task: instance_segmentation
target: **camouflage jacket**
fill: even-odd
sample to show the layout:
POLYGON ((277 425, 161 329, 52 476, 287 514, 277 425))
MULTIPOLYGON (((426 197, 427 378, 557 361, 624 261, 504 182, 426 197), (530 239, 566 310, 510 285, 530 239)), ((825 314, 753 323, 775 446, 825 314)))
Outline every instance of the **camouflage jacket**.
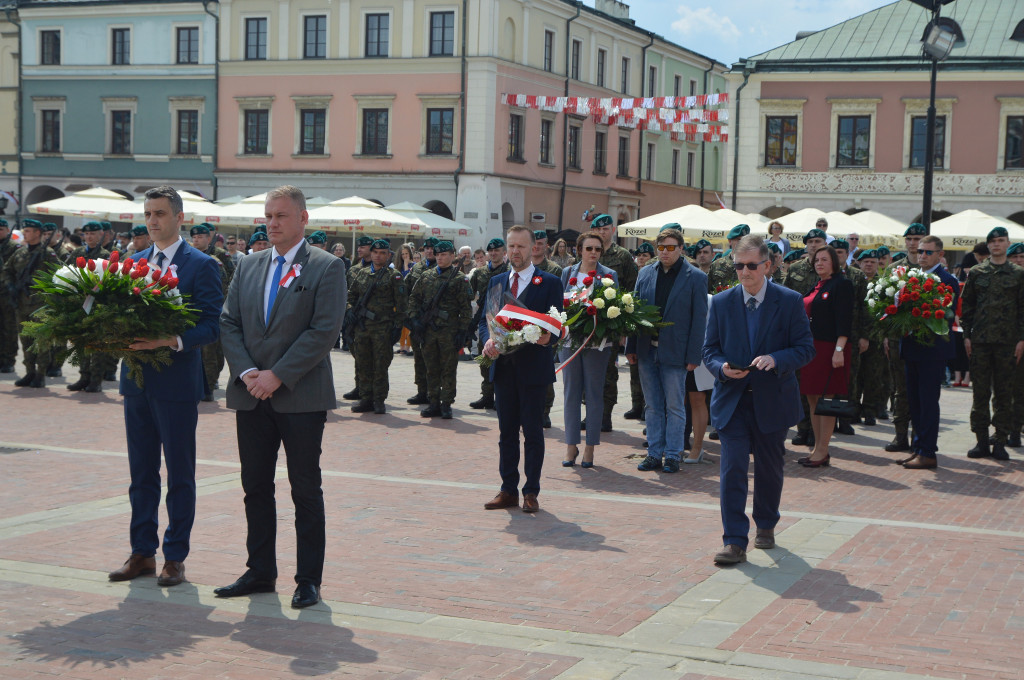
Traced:
POLYGON ((867 291, 867 277, 861 270, 848 266, 843 269, 844 275, 851 281, 854 291, 854 305, 852 319, 852 335, 849 341, 853 342, 868 336, 870 326, 869 319, 869 314, 866 301, 867 291))
MULTIPOLYGON (((407 280, 407 285, 410 291, 414 288, 417 281, 423 274, 426 271, 436 267, 436 261, 422 261, 415 264, 406 278, 407 280)), ((353 265, 353 270, 356 266, 358 265, 353 265)))
POLYGON ((467 328, 472 317, 470 302, 473 294, 469 284, 461 270, 456 269, 453 278, 452 267, 439 273, 437 267, 423 270, 413 287, 409 299, 409 319, 416 320, 426 311, 440 288, 450 279, 436 303, 436 310, 430 330, 447 330, 453 332, 467 328))
POLYGON ((735 270, 733 261, 730 255, 726 255, 711 263, 708 275, 708 292, 714 294, 722 289, 734 286, 738 283, 738 277, 735 270))
POLYGON ((3 271, 0 275, 0 280, 4 294, 11 292, 11 301, 16 305, 23 301, 38 302, 38 294, 31 289, 33 277, 47 265, 59 263, 59 261, 53 250, 38 243, 36 246, 26 246, 18 248, 7 262, 5 261, 3 271), (35 255, 41 247, 44 251, 37 258, 35 255), (20 288, 16 291, 11 290, 20 283, 20 288))
POLYGON ((13 255, 22 245, 9 237, 0 243, 0 270, 2 270, 4 263, 8 262, 13 255))
POLYGON ((227 251, 212 244, 203 252, 219 261, 223 268, 225 277, 229 284, 235 271, 235 265, 227 251))
POLYGON ((1024 269, 1008 261, 1001 265, 995 265, 989 259, 972 267, 962 293, 961 324, 964 330, 964 338, 979 343, 993 343, 1014 344, 1024 339, 1024 269))
POLYGON ((485 294, 491 278, 497 275, 509 272, 509 266, 508 262, 504 262, 500 265, 492 268, 490 264, 473 270, 469 279, 472 292, 475 300, 482 303, 482 299, 485 294))
POLYGON ((73 250, 70 254, 69 261, 73 262, 79 257, 96 260, 101 259, 108 259, 111 253, 101 246, 97 246, 94 250, 90 251, 87 246, 83 245, 73 250))
POLYGON ((634 290, 638 275, 638 268, 632 256, 628 250, 616 244, 612 243, 599 259, 599 263, 614 270, 617 276, 620 289, 630 291, 634 290))
POLYGON ((789 268, 783 283, 784 286, 798 292, 802 297, 806 297, 814 288, 820 280, 809 258, 802 258, 796 262, 792 263, 789 268))
POLYGON ((385 266, 374 272, 371 266, 361 267, 352 274, 348 289, 348 308, 351 309, 357 305, 366 291, 373 285, 373 289, 365 303, 365 308, 368 313, 363 320, 365 327, 388 327, 402 325, 407 313, 408 292, 405 280, 397 270, 385 266))
POLYGON ((539 265, 535 265, 536 268, 542 271, 553 274, 557 277, 561 277, 562 267, 549 258, 547 258, 539 265))

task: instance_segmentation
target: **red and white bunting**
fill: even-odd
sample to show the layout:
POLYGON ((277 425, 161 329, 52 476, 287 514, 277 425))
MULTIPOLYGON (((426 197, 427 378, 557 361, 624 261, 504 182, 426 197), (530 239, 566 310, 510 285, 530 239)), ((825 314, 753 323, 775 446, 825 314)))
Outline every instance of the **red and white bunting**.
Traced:
POLYGON ((729 98, 727 93, 688 96, 682 97, 614 98, 575 97, 531 95, 502 93, 501 98, 502 104, 524 108, 540 109, 550 111, 586 115, 616 109, 621 111, 639 109, 651 110, 662 109, 690 109, 712 107, 728 104, 729 98))
POLYGON ((707 142, 728 142, 728 137, 727 128, 724 127, 713 131, 701 133, 694 132, 692 133, 685 133, 673 132, 671 138, 673 142, 681 142, 683 141, 692 143, 707 142))

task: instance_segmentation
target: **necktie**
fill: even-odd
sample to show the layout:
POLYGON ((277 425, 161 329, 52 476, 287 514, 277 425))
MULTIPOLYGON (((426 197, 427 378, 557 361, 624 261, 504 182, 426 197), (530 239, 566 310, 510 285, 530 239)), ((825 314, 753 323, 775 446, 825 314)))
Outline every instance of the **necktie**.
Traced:
POLYGON ((752 297, 748 299, 746 306, 748 310, 752 312, 756 310, 757 306, 757 302, 756 298, 752 297))
POLYGON ((156 260, 156 265, 162 272, 163 268, 163 263, 166 258, 166 254, 162 251, 158 253, 156 260))
POLYGON ((514 297, 518 297, 518 283, 519 275, 517 272, 513 274, 513 280, 511 288, 511 295, 514 297))
POLYGON ((756 298, 750 297, 747 302, 746 306, 750 315, 747 320, 748 339, 750 345, 751 351, 756 351, 757 321, 757 316, 756 312, 758 305, 756 298))
POLYGON ((278 263, 274 272, 266 312, 266 317, 265 321, 268 326, 271 313, 280 285, 280 281, 283 275, 283 267, 286 259, 283 255, 279 255, 276 259, 278 263))

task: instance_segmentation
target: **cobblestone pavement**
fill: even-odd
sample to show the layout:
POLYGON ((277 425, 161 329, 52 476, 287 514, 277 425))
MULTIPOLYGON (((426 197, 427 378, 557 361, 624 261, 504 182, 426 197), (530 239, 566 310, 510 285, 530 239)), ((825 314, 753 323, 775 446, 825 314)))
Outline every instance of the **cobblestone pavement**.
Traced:
MULTIPOLYGON (((233 414, 219 402, 200 404, 197 518, 185 585, 163 590, 150 578, 111 584, 105 574, 122 563, 128 551, 127 461, 120 399, 112 382, 99 395, 71 394, 63 388, 77 376, 73 366, 43 389, 14 388, 10 374, 0 380, 0 678, 269 678, 354 676, 392 678, 633 678, 645 680, 793 679, 1024 678, 1024 548, 1011 542, 1024 537, 1024 477, 1019 449, 1009 462, 967 460, 969 390, 943 390, 940 470, 906 471, 881 449, 893 436, 887 422, 833 440, 833 467, 811 471, 789 462, 776 550, 749 552, 749 563, 719 570, 710 561, 720 544, 716 442, 708 443, 709 462, 671 475, 637 472, 642 424, 620 418, 629 405, 620 402, 593 469, 562 468, 560 389, 552 417, 539 514, 482 510, 498 487, 495 412, 471 411, 466 405, 478 396, 477 365, 461 361, 454 421, 426 421, 404 400, 413 393, 411 357, 399 356, 394 361, 388 415, 352 414, 346 405, 329 415, 322 463, 328 516, 328 546, 322 604, 298 612, 289 607, 294 567, 294 520, 282 461, 278 477, 280 592, 224 601, 213 596, 212 588, 232 582, 245 569, 244 526, 233 414)), ((333 352, 338 394, 352 388, 350 355, 333 352)), ((619 392, 628 395, 628 372, 622 367, 619 392)))

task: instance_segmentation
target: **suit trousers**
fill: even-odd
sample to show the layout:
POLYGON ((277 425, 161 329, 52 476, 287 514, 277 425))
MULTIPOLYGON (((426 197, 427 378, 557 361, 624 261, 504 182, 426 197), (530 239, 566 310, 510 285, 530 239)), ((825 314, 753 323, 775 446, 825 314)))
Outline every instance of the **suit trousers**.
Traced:
POLYGON ((753 519, 758 529, 774 529, 780 518, 779 508, 782 492, 786 429, 768 433, 762 432, 757 425, 752 394, 744 392, 730 421, 723 427, 718 428, 721 444, 720 477, 720 503, 723 526, 723 544, 734 544, 746 549, 748 543, 749 521, 745 511, 748 488, 748 475, 750 455, 753 451, 754 470, 753 519))
MULTIPOLYGON (((603 396, 605 379, 608 362, 608 356, 612 351, 611 347, 600 350, 587 348, 581 351, 577 357, 560 371, 563 381, 563 392, 565 439, 566 445, 575 445, 581 443, 580 430, 582 399, 585 392, 587 408, 586 445, 591 446, 599 445, 604 408, 603 396)), ((563 362, 572 355, 572 350, 564 349, 560 358, 563 362)))
POLYGON ((911 445, 915 453, 921 456, 932 458, 936 458, 940 413, 940 405, 941 383, 945 376, 946 361, 942 359, 921 361, 904 360, 906 375, 905 379, 910 416, 914 437, 911 445))
POLYGON ((495 366, 494 387, 499 429, 499 471, 502 481, 501 490, 514 495, 518 495, 520 454, 519 435, 521 428, 523 435, 522 453, 525 479, 522 494, 538 494, 540 489, 540 479, 544 456, 543 411, 547 384, 526 385, 524 373, 516 367, 516 354, 511 354, 498 359, 495 366))
POLYGON ((278 574, 276 560, 276 537, 277 521, 274 480, 279 448, 284 445, 291 495, 295 508, 295 526, 297 542, 297 566, 295 581, 321 585, 325 550, 325 515, 320 464, 322 439, 327 411, 299 413, 277 413, 272 407, 270 400, 262 400, 252 411, 236 411, 236 423, 247 526, 248 569, 258 578, 276 579, 278 574))
POLYGON ((167 470, 166 506, 168 522, 164 535, 162 551, 166 560, 183 561, 189 553, 191 531, 195 515, 196 491, 195 477, 196 455, 197 402, 168 401, 147 393, 136 396, 125 395, 123 399, 130 475, 129 499, 131 508, 130 537, 132 552, 145 556, 155 556, 158 545, 158 515, 161 492, 160 468, 162 447, 167 470))

